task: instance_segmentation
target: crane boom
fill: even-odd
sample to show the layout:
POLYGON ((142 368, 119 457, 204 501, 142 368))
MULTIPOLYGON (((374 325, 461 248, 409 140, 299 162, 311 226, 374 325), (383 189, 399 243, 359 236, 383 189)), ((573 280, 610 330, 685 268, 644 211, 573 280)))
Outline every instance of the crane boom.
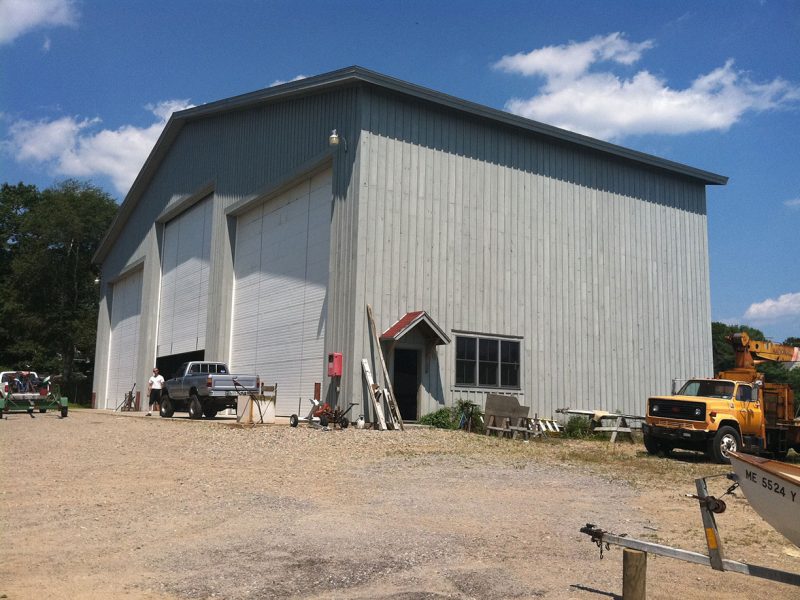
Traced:
POLYGON ((742 332, 731 335, 726 338, 734 349, 736 368, 753 368, 755 364, 763 362, 795 362, 800 361, 800 348, 763 341, 752 340, 746 332, 742 332))

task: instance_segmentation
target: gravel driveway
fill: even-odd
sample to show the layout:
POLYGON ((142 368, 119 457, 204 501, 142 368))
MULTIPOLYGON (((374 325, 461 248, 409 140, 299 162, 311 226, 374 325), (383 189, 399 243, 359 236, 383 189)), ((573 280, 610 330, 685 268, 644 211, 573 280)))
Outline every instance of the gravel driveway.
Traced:
MULTIPOLYGON (((324 432, 305 427, 269 426, 242 428, 229 421, 192 421, 75 409, 63 421, 51 412, 34 418, 14 413, 0 423, 2 501, 0 519, 3 558, 0 568, 0 598, 139 599, 259 598, 452 599, 551 598, 609 598, 621 593, 622 550, 614 547, 604 557, 578 529, 588 521, 611 531, 694 550, 705 549, 697 503, 683 496, 694 491, 693 477, 725 472, 724 468, 689 457, 679 460, 648 457, 638 444, 620 443, 609 452, 603 442, 556 440, 524 442, 419 428, 397 433, 350 429, 324 432)), ((651 556, 647 572, 649 598, 789 598, 797 588, 651 556)), ((729 497, 729 511, 718 518, 730 558, 799 572, 799 552, 755 515, 742 497, 729 497)), ((716 495, 728 487, 721 478, 710 486, 716 495)))

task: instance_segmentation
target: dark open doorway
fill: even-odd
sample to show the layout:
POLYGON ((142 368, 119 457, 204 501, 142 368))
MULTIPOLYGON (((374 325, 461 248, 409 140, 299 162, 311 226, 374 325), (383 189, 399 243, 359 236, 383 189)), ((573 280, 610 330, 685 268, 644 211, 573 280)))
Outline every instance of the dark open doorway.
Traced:
POLYGON ((159 369, 161 375, 166 379, 170 379, 175 374, 177 370, 183 363, 191 361, 204 361, 204 349, 197 351, 189 352, 165 356, 157 358, 155 366, 159 369))
POLYGON ((420 384, 419 369, 419 351, 411 349, 394 349, 394 377, 393 386, 402 420, 416 421, 417 417, 418 392, 420 384))

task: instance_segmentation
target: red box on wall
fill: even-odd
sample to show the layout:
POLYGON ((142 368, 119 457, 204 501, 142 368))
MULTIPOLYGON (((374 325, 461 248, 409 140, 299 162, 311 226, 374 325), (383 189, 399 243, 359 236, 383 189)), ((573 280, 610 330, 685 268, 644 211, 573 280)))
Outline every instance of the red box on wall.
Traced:
POLYGON ((343 358, 342 353, 337 352, 333 352, 328 354, 328 377, 341 377, 343 368, 343 358))

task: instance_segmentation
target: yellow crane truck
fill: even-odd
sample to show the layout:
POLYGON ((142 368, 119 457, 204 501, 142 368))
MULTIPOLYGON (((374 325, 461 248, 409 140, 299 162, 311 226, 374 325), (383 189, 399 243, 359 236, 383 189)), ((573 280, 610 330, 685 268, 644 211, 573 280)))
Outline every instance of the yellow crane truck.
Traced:
POLYGON ((675 395, 649 397, 645 422, 642 427, 645 447, 650 454, 667 453, 676 448, 703 452, 720 463, 729 463, 727 452, 734 451, 770 455, 781 460, 791 448, 800 454, 800 420, 795 413, 793 391, 788 384, 765 383, 763 374, 756 370, 755 365, 762 362, 800 362, 800 348, 753 340, 745 333, 738 333, 725 338, 734 348, 735 365, 733 369, 720 372, 716 379, 692 379, 687 381, 675 395))

